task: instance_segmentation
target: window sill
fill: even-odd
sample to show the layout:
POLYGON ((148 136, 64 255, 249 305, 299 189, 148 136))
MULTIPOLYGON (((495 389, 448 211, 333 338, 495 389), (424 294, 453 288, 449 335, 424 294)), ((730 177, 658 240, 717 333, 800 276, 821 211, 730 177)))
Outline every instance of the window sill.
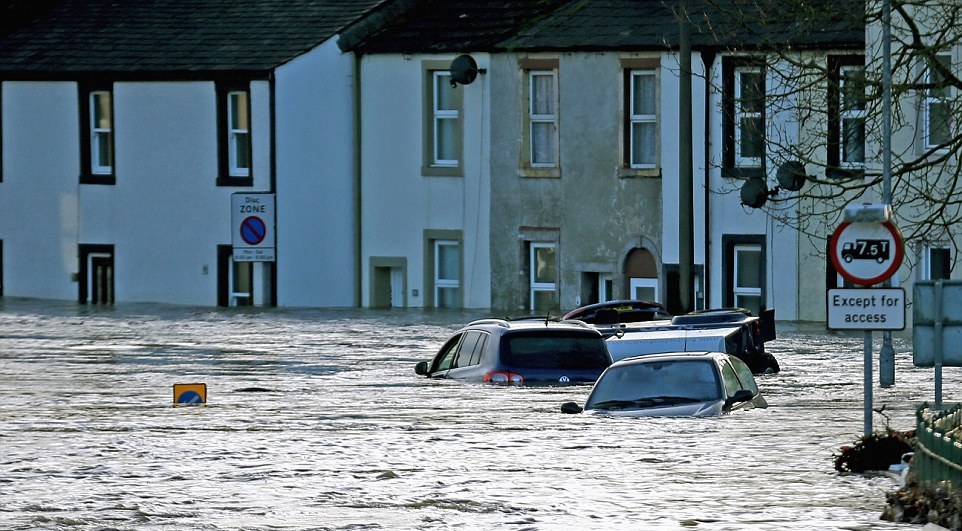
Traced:
POLYGON ((864 168, 858 167, 840 168, 842 167, 826 167, 825 172, 825 177, 838 180, 857 179, 865 177, 865 172, 864 168))
POLYGON ((227 177, 219 176, 216 181, 216 186, 243 187, 249 187, 253 186, 253 177, 227 177))
POLYGON ((112 174, 108 175, 88 174, 84 174, 79 177, 79 184, 106 185, 116 185, 116 177, 112 174))
POLYGON ((556 167, 550 168, 537 168, 527 167, 518 169, 518 176, 522 178, 554 178, 556 179, 561 177, 561 169, 556 167))
POLYGON ((618 177, 622 179, 631 178, 662 178, 662 170, 660 167, 652 168, 638 168, 622 167, 618 169, 618 177))
POLYGON ((762 167, 722 167, 721 171, 722 177, 726 178, 735 179, 764 178, 765 176, 765 169, 762 167))
POLYGON ((431 176, 444 177, 463 177, 463 172, 459 166, 423 166, 421 170, 421 175, 427 177, 431 176))

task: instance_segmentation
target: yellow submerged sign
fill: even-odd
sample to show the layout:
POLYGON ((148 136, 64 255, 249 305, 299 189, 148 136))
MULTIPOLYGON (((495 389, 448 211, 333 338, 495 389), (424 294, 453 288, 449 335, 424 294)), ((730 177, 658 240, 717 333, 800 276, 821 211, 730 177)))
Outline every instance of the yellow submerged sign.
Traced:
POLYGON ((189 384, 173 384, 173 400, 174 406, 188 406, 205 405, 207 391, 205 383, 193 383, 189 384))

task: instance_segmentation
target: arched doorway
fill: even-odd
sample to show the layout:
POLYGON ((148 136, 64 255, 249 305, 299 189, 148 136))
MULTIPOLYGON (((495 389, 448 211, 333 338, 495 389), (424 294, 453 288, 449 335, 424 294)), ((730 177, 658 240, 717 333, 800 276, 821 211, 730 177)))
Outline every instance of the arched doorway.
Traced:
POLYGON ((645 248, 634 248, 628 254, 625 261, 625 277, 627 281, 627 291, 629 299, 633 299, 662 302, 661 284, 658 273, 658 267, 653 253, 645 248))

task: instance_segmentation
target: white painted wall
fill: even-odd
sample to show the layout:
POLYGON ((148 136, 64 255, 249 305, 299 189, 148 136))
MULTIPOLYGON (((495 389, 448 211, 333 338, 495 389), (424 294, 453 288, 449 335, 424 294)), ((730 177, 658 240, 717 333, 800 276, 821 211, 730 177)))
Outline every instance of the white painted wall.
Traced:
MULTIPOLYGON (((719 90, 713 90, 710 105, 714 112, 710 136, 712 153, 711 189, 720 193, 711 193, 710 217, 711 243, 711 275, 710 306, 722 306, 724 300, 722 291, 724 278, 722 235, 753 234, 766 236, 767 262, 766 278, 767 296, 765 303, 767 307, 776 309, 776 317, 780 320, 793 320, 797 318, 797 304, 799 283, 798 272, 798 231, 777 223, 762 209, 753 210, 741 205, 739 191, 743 180, 722 178, 720 169, 722 158, 722 98, 719 90)), ((712 86, 717 88, 722 86, 722 61, 720 56, 714 60, 711 72, 712 86)), ((769 109, 766 118, 771 124, 773 120, 786 121, 794 120, 788 112, 774 113, 769 109)), ((770 189, 777 183, 774 178, 776 168, 768 167, 768 180, 770 189)), ((776 127, 781 133, 792 128, 782 124, 776 127)), ((771 88, 772 80, 770 75, 765 85, 771 88)))
MULTIPOLYGON (((213 82, 122 82, 114 84, 115 185, 79 184, 78 97, 76 83, 4 83, 4 181, 1 195, 0 236, 4 241, 5 295, 75 300, 79 286, 69 277, 78 270, 77 244, 114 244, 115 256, 115 300, 213 305, 217 302, 217 244, 231 244, 230 194, 239 189, 217 186, 216 96, 213 82)), ((269 103, 267 83, 252 84, 252 133, 255 186, 244 191, 266 190, 269 183, 269 103)))
MULTIPOLYGON (((486 76, 481 74, 471 85, 457 87, 463 91, 463 177, 421 176, 422 155, 423 97, 422 61, 451 61, 455 56, 427 56, 371 55, 362 57, 360 71, 362 118, 362 262, 361 266, 362 306, 371 304, 369 265, 371 257, 404 257, 407 261, 407 306, 419 307, 424 305, 424 229, 463 230, 463 271, 462 286, 465 307, 482 308, 490 306, 490 287, 489 228, 490 224, 489 121, 490 112, 486 76)), ((481 68, 488 68, 486 55, 474 55, 481 68)))
POLYGON ((0 185, 0 237, 3 241, 4 295, 9 296, 61 299, 77 299, 77 285, 71 281, 71 273, 77 270, 77 237, 78 227, 77 194, 79 174, 78 101, 76 84, 64 82, 4 82, 2 87, 3 153, 3 181, 0 185))
POLYGON ((277 256, 278 306, 354 306, 357 278, 355 273, 356 239, 355 221, 357 208, 355 148, 354 58, 351 54, 341 54, 333 39, 277 69, 275 110, 277 122, 277 256))

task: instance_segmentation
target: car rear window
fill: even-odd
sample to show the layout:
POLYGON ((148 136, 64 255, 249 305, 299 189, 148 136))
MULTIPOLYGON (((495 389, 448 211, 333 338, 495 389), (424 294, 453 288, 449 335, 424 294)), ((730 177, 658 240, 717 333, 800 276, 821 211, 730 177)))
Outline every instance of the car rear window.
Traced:
POLYGON ((511 367, 534 369, 602 369, 610 365, 609 356, 603 338, 592 334, 568 334, 533 332, 521 334, 512 334, 505 336, 502 351, 502 363, 511 367))

